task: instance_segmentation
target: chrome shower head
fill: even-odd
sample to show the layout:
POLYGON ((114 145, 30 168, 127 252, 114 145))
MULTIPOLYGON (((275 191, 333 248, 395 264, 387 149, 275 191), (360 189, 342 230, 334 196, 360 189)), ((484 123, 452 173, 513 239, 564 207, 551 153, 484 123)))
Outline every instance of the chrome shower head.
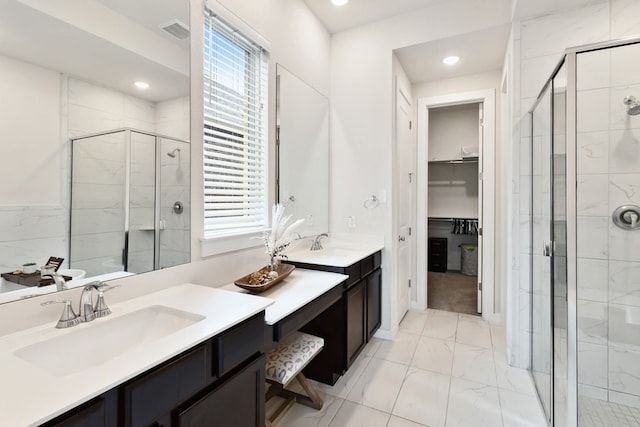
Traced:
POLYGON ((624 98, 623 102, 627 107, 627 114, 632 115, 636 115, 640 114, 640 103, 636 98, 635 96, 629 95, 624 98))
POLYGON ((172 158, 175 158, 177 153, 178 155, 180 152, 180 148, 176 148, 170 152, 167 153, 168 156, 172 158))

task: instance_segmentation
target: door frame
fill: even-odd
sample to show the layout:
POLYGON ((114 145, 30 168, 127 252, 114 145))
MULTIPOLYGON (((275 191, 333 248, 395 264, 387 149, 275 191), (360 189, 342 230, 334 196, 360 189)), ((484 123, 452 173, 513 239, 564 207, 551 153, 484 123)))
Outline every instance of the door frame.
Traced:
POLYGON ((496 119, 495 88, 475 91, 463 92, 440 96, 419 98, 417 114, 417 189, 416 253, 417 263, 417 299, 413 303, 412 308, 425 310, 427 306, 427 247, 428 169, 428 135, 429 109, 433 108, 474 103, 484 103, 483 138, 483 175, 482 179, 483 207, 483 222, 482 291, 482 317, 493 323, 501 323, 500 301, 494 301, 495 275, 495 177, 496 119))

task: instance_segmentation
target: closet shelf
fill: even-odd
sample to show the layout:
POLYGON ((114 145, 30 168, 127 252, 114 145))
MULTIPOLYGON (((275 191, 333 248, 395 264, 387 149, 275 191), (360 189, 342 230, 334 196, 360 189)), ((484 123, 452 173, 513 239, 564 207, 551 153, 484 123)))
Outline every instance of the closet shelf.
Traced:
POLYGON ((427 162, 430 164, 460 164, 473 163, 477 163, 479 162, 479 158, 475 157, 473 158, 456 159, 446 160, 431 160, 427 162))

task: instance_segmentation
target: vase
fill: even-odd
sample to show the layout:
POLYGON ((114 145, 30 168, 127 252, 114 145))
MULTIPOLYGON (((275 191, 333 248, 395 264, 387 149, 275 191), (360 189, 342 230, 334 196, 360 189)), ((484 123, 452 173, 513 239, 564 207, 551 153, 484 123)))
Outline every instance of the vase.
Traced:
POLYGON ((275 255, 271 255, 270 257, 269 268, 270 271, 277 271, 277 268, 280 262, 280 260, 275 255))

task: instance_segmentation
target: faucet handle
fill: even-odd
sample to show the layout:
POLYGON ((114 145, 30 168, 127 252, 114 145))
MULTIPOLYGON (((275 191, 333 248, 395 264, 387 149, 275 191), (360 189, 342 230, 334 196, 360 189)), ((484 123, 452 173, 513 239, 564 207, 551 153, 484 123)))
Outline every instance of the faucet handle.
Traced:
POLYGON ((104 283, 96 287, 98 294, 97 299, 94 310, 95 317, 103 317, 108 316, 112 312, 106 304, 104 298, 104 292, 111 290, 120 286, 121 285, 108 285, 104 283))
POLYGON ((73 310, 70 300, 52 300, 41 303, 41 306, 44 306, 54 304, 65 304, 62 314, 57 324, 56 323, 56 328, 60 329, 67 328, 77 325, 80 321, 73 310))

